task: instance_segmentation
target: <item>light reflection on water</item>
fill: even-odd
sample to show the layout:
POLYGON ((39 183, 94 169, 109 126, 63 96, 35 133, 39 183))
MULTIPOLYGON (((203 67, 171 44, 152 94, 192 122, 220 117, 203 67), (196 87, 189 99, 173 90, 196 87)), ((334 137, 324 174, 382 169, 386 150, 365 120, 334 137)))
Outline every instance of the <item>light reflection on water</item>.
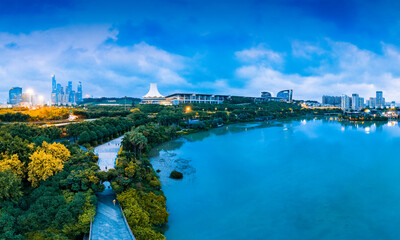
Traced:
POLYGON ((227 126, 206 132, 198 133, 161 145, 152 152, 152 163, 155 169, 161 169, 160 177, 167 200, 170 217, 169 229, 166 233, 167 239, 177 240, 186 239, 349 239, 397 239, 400 220, 400 164, 394 151, 400 143, 400 129, 397 123, 370 122, 363 124, 344 122, 336 122, 329 119, 313 119, 307 120, 263 123, 255 126, 243 124, 227 126), (184 173, 184 179, 177 181, 168 178, 169 172, 177 168, 184 173))

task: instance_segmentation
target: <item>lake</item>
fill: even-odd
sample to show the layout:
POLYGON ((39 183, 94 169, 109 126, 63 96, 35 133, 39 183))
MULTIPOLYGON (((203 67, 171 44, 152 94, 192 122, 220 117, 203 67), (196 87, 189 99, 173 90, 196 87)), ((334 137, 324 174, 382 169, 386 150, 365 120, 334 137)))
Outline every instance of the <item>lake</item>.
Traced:
POLYGON ((298 240, 319 239, 399 239, 400 231, 400 160, 398 151, 400 144, 400 128, 397 122, 360 124, 351 124, 336 121, 332 119, 307 119, 279 122, 237 124, 189 135, 163 144, 153 149, 150 156, 154 169, 160 169, 160 178, 166 198, 169 214, 169 228, 165 234, 169 240, 276 239, 294 239, 298 240), (182 171, 185 179, 179 180, 170 179, 169 175, 172 170, 182 171))

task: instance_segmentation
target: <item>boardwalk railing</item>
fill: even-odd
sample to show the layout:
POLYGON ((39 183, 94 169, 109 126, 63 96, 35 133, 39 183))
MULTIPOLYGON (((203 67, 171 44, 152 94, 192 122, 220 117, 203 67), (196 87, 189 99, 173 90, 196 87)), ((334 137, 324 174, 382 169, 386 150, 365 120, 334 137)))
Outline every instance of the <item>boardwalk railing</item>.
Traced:
POLYGON ((128 229, 131 236, 133 240, 135 240, 135 238, 132 231, 131 230, 128 223, 124 213, 122 207, 119 205, 122 215, 124 219, 124 223, 125 223, 127 229, 128 229))
POLYGON ((93 217, 91 217, 90 224, 89 236, 89 240, 91 240, 92 226, 92 221, 93 217))

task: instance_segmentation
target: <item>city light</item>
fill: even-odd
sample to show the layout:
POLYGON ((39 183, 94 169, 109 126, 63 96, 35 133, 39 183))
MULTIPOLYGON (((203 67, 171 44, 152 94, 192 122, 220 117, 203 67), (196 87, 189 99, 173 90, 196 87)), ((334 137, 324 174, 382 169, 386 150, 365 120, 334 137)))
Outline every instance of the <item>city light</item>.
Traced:
POLYGON ((30 88, 26 90, 26 93, 30 95, 33 95, 34 94, 34 90, 31 88, 30 88))

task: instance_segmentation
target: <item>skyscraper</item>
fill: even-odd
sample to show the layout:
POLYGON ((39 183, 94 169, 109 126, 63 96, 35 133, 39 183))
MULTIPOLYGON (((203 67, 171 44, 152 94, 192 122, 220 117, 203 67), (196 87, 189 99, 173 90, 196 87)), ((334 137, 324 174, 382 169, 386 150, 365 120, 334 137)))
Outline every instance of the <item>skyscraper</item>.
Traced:
POLYGON ((78 104, 82 102, 83 98, 82 88, 82 84, 83 83, 79 82, 77 88, 76 99, 76 103, 78 104))
POLYGON ((57 88, 56 83, 55 75, 52 75, 52 92, 55 92, 56 90, 56 86, 57 88))
POLYGON ((354 110, 358 110, 359 108, 359 95, 354 93, 353 95, 352 93, 352 109, 354 110))
POLYGON ((364 104, 365 106, 364 102, 364 98, 360 97, 359 98, 359 107, 360 109, 364 108, 364 104))
POLYGON ((63 90, 61 84, 58 83, 56 86, 57 86, 56 89, 56 99, 57 99, 55 103, 56 104, 60 105, 61 104, 62 104, 63 93, 62 95, 63 90))
POLYGON ((381 91, 376 91, 376 106, 377 108, 381 108, 384 107, 385 103, 384 101, 385 101, 383 97, 383 92, 381 91))
POLYGON ((376 106, 376 98, 372 98, 372 96, 369 100, 368 106, 371 108, 375 108, 376 106))
POLYGON ((20 87, 14 87, 9 90, 9 104, 13 105, 17 105, 21 103, 22 95, 22 88, 20 87))
POLYGON ((55 77, 55 75, 52 75, 52 85, 51 100, 51 104, 56 104, 57 102, 57 85, 55 77))
POLYGON ((343 111, 344 109, 344 111, 349 109, 350 107, 350 97, 349 97, 346 95, 342 95, 341 100, 341 107, 343 111))

